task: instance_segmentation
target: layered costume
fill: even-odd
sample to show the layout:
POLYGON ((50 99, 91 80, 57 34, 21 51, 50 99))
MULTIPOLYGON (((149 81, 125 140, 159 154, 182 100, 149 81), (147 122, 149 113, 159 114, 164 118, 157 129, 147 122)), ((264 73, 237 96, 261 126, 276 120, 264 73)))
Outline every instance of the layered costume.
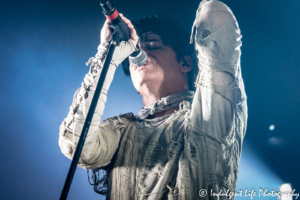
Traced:
MULTIPOLYGON (((191 41, 194 45, 198 61, 199 73, 195 83, 197 92, 189 91, 183 91, 163 98, 152 104, 144 106, 136 116, 130 113, 107 119, 100 123, 104 108, 108 89, 113 78, 116 67, 125 58, 133 52, 135 48, 130 42, 122 42, 113 59, 101 93, 88 135, 79 162, 79 166, 89 169, 98 169, 107 166, 107 199, 116 200, 150 200, 159 199, 180 200, 213 199, 210 195, 211 189, 216 193, 222 190, 235 191, 238 172, 238 166, 241 154, 242 142, 246 131, 247 119, 247 113, 246 96, 240 67, 241 43, 240 31, 236 20, 230 9, 219 0, 201 1, 192 30, 191 41), (149 116, 176 107, 180 108, 172 114, 148 120, 149 116), (207 195, 198 194, 203 189, 207 191, 207 195)), ((100 75, 103 62, 108 45, 104 43, 99 46, 97 55, 91 59, 91 67, 81 87, 76 94, 68 115, 61 125, 59 142, 62 152, 71 159, 74 153, 93 94, 95 87, 100 75)), ((231 197, 221 197, 227 200, 231 197)))

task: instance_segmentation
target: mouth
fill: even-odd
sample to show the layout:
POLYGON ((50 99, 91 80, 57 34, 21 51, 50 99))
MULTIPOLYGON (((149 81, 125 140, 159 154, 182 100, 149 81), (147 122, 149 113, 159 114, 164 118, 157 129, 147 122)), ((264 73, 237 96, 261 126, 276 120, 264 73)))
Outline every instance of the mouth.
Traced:
POLYGON ((143 70, 149 65, 149 61, 147 60, 145 64, 139 67, 136 66, 136 70, 139 71, 143 70))
POLYGON ((142 71, 146 71, 149 65, 152 63, 149 59, 149 57, 147 57, 146 63, 143 65, 139 67, 135 65, 131 64, 130 65, 131 70, 134 72, 138 72, 138 73, 142 71))
POLYGON ((148 64, 145 64, 140 67, 136 67, 138 68, 135 70, 140 71, 141 71, 145 69, 147 65, 148 64))

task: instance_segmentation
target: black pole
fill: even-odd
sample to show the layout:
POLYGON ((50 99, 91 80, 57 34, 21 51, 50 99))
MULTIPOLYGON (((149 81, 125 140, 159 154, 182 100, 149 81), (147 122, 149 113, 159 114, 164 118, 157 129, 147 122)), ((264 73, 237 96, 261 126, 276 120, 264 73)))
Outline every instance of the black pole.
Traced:
POLYGON ((72 181, 76 170, 77 164, 79 160, 86 137, 90 126, 99 97, 102 90, 103 84, 105 80, 108 69, 116 46, 116 42, 114 41, 110 41, 110 44, 108 48, 108 51, 103 67, 93 98, 84 124, 76 150, 71 163, 65 183, 60 198, 60 200, 66 200, 72 181))

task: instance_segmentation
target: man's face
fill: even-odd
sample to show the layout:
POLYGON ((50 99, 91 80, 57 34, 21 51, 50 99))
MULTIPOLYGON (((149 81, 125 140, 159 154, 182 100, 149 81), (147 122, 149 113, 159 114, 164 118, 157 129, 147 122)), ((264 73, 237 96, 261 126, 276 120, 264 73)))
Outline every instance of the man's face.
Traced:
POLYGON ((142 94, 144 86, 148 88, 159 88, 164 87, 166 88, 172 86, 172 82, 176 82, 181 81, 178 79, 182 79, 182 73, 181 71, 182 63, 177 61, 176 53, 172 48, 164 45, 160 37, 160 36, 150 32, 146 34, 145 33, 141 39, 140 37, 139 47, 145 51, 147 55, 147 61, 144 66, 138 67, 130 63, 130 72, 132 81, 134 86, 138 92, 142 94))

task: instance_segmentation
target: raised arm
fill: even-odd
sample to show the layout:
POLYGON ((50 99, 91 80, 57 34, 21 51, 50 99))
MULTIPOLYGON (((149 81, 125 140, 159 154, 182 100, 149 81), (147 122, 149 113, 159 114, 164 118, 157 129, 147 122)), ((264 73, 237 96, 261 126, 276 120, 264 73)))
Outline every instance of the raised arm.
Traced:
POLYGON ((240 59, 241 52, 240 48, 241 44, 241 34, 236 20, 231 10, 226 5, 219 1, 215 0, 209 1, 202 1, 198 9, 193 28, 192 40, 195 45, 198 61, 199 72, 196 83, 197 88, 192 107, 191 120, 192 125, 197 132, 201 132, 217 139, 225 138, 232 134, 232 129, 238 119, 241 130, 237 133, 242 139, 245 132, 247 115, 246 98, 243 81, 241 76, 240 59))
MULTIPOLYGON (((97 168, 108 165, 118 147, 119 140, 122 132, 122 125, 114 122, 116 121, 108 120, 104 123, 100 124, 101 116, 102 116, 107 98, 107 93, 116 69, 118 65, 136 49, 136 45, 138 38, 130 21, 123 17, 123 19, 130 29, 131 33, 131 40, 121 43, 116 49, 105 80, 89 130, 79 161, 79 166, 86 168, 97 168)), ((75 152, 76 146, 80 136, 96 87, 98 81, 101 73, 107 51, 108 44, 111 34, 108 21, 106 21, 101 32, 101 43, 98 48, 98 52, 95 57, 91 58, 87 64, 92 63, 88 73, 85 77, 81 87, 76 92, 68 115, 61 124, 60 129, 59 145, 63 154, 72 159, 75 152)))

